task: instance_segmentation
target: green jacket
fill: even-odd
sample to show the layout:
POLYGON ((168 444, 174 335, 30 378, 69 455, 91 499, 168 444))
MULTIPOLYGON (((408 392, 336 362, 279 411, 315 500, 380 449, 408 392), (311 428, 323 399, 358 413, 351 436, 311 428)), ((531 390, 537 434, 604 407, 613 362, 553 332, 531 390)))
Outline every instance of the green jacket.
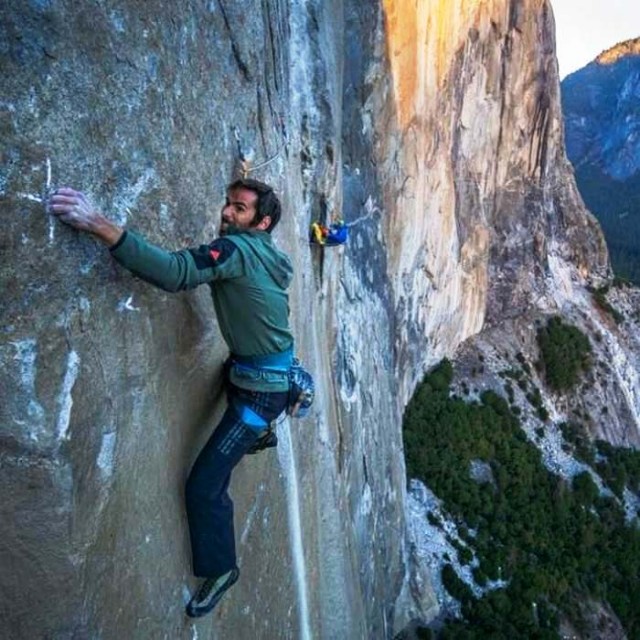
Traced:
MULTIPOLYGON (((275 247, 270 234, 262 231, 246 231, 234 228, 230 232, 207 245, 170 252, 153 245, 136 232, 126 231, 116 245, 110 249, 112 256, 123 266, 144 280, 164 290, 172 292, 191 289, 201 284, 209 283, 221 332, 233 355, 248 358, 279 354, 293 349, 293 338, 289 325, 289 307, 287 289, 291 281, 293 270, 289 258, 275 247)), ((232 371, 232 382, 244 388, 268 391, 282 391, 289 387, 283 375, 245 370, 241 372, 244 380, 233 379, 237 374, 232 371)))

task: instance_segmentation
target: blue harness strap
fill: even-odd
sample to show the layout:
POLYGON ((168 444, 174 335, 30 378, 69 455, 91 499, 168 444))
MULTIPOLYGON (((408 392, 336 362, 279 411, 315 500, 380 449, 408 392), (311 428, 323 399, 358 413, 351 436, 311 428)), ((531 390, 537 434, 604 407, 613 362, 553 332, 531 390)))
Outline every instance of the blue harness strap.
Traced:
POLYGON ((293 347, 283 352, 271 354, 250 356, 240 356, 235 354, 231 354, 231 358, 235 366, 238 366, 250 369, 256 369, 281 373, 286 372, 290 369, 293 361, 293 347))
POLYGON ((261 431, 268 427, 268 422, 265 420, 258 414, 249 407, 238 402, 234 402, 233 404, 236 411, 239 415, 240 419, 242 422, 256 431, 261 431))

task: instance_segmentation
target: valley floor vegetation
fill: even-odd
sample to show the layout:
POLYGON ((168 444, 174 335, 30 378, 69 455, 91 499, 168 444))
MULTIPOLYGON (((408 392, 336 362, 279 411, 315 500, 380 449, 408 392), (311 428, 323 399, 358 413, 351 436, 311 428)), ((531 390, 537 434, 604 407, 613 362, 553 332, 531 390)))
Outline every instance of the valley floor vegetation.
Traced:
MULTIPOLYGON (((628 524, 620 498, 625 485, 635 492, 640 491, 640 451, 617 449, 604 442, 591 443, 580 424, 562 424, 567 447, 571 447, 577 457, 590 464, 602 480, 602 491, 588 471, 568 480, 551 473, 544 467, 539 450, 528 440, 516 414, 506 400, 491 390, 481 394, 478 400, 463 399, 452 394, 453 367, 446 359, 424 378, 405 411, 403 433, 408 477, 420 479, 440 498, 469 548, 459 550, 458 560, 464 564, 474 563, 473 576, 479 586, 500 578, 508 584, 477 599, 448 563, 442 569, 443 586, 462 603, 462 619, 449 621, 437 636, 444 639, 558 639, 560 622, 568 620, 579 633, 587 631, 588 623, 584 602, 609 603, 630 637, 640 637, 640 530, 636 519, 628 524), (492 471, 480 479, 469 470, 480 461, 492 471)), ((554 388, 569 389, 586 364, 590 348, 578 332, 554 320, 538 336, 548 380, 554 388)), ((431 631, 423 628, 421 637, 431 637, 431 631)))

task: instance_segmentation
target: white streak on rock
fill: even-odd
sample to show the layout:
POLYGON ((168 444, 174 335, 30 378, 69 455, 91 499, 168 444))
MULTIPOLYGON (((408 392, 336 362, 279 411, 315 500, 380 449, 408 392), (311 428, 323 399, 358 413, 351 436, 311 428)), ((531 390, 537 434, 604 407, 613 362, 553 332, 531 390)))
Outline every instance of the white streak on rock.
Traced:
POLYGON ((151 168, 147 168, 134 184, 128 189, 123 192, 121 196, 114 201, 114 213, 116 217, 116 222, 122 225, 126 223, 128 216, 131 212, 130 209, 135 206, 138 199, 142 194, 155 179, 156 175, 155 171, 151 168))
POLYGON ((103 435, 101 447, 97 459, 97 465, 102 475, 105 479, 110 477, 113 474, 115 454, 116 436, 116 432, 111 432, 103 435))
POLYGON ((300 621, 300 639, 305 640, 310 640, 311 632, 308 603, 306 569, 302 539, 298 483, 296 466, 290 432, 288 423, 279 431, 280 443, 277 449, 279 462, 286 482, 289 524, 293 549, 292 549, 294 573, 298 596, 298 602, 300 621))
MULTIPOLYGON (((52 168, 50 158, 46 157, 46 173, 45 192, 48 196, 51 188, 52 178, 52 168)), ((53 216, 49 215, 49 242, 50 246, 54 241, 55 237, 55 224, 53 216)))
POLYGON ((373 497, 370 485, 367 482, 364 487, 363 492, 362 498, 359 504, 360 516, 367 516, 371 514, 373 506, 373 497))
POLYGON ((43 200, 40 196, 33 194, 21 192, 17 192, 16 197, 21 199, 25 199, 32 202, 41 203, 43 202, 43 200))
POLYGON ((59 440, 68 438, 68 431, 73 403, 72 394, 72 390, 77 378, 80 360, 78 354, 72 350, 69 354, 67 360, 67 367, 64 378, 61 391, 58 399, 59 413, 57 425, 57 435, 59 440))
POLYGON ((133 295, 130 295, 127 299, 118 303, 117 310, 118 312, 129 311, 140 311, 140 308, 133 306, 133 295))
POLYGON ((242 533, 240 537, 240 544, 244 545, 248 536, 250 530, 258 508, 258 501, 256 498, 247 516, 245 523, 242 533))

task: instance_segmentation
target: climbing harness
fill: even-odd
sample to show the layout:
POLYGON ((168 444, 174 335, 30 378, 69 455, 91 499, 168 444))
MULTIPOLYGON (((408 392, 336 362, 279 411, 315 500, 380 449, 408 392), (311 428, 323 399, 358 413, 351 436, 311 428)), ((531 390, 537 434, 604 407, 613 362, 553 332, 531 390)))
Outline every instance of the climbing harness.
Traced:
MULTIPOLYGON (((234 375, 242 375, 242 371, 250 372, 254 376, 266 376, 273 375, 286 377, 288 385, 288 392, 286 414, 294 418, 303 418, 309 414, 315 395, 315 384, 312 376, 304 367, 298 358, 292 357, 291 350, 280 354, 273 354, 269 356, 259 356, 245 359, 238 356, 230 356, 225 364, 226 374, 233 384, 234 375)), ((258 415, 247 407, 239 406, 237 409, 243 421, 256 430, 269 426, 258 415)))

